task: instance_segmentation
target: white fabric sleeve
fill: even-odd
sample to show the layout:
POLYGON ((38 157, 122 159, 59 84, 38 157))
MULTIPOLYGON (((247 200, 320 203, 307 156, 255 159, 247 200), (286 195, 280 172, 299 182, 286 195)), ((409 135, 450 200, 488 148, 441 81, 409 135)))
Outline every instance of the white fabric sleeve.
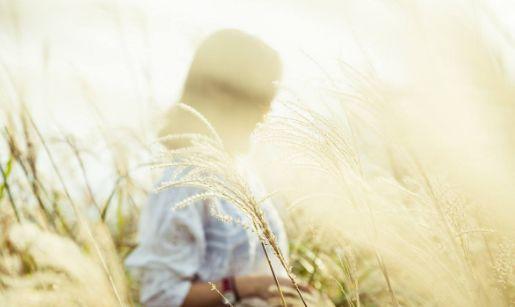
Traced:
MULTIPOLYGON (((161 195, 156 195, 156 199, 150 202, 148 206, 154 206, 147 216, 149 224, 142 223, 139 228, 148 227, 147 231, 143 230, 139 254, 135 256, 135 262, 141 273, 140 277, 141 289, 140 298, 144 306, 154 307, 161 306, 181 306, 191 286, 191 282, 198 270, 205 255, 206 246, 203 226, 202 203, 193 204, 185 208, 173 210, 173 205, 177 201, 172 202, 167 195, 170 191, 161 195)), ((182 191, 176 191, 183 195, 178 199, 190 196, 196 193, 186 193, 182 191)), ((173 199, 177 199, 177 193, 174 193, 173 199)))

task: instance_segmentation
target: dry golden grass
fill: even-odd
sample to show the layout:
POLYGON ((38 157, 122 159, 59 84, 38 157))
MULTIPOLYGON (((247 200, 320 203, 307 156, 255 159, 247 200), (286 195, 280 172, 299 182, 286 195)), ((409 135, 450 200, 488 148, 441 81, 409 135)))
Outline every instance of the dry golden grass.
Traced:
MULTIPOLYGON (((341 63, 341 75, 333 76, 329 85, 316 88, 327 93, 324 100, 312 101, 301 98, 281 98, 279 112, 273 113, 256 133, 256 159, 274 197, 285 199, 288 213, 285 218, 291 241, 290 264, 280 252, 260 209, 260 200, 255 198, 214 130, 208 135, 187 134, 171 136, 167 139, 190 140, 191 147, 157 153, 152 166, 195 167, 196 171, 163 186, 192 185, 203 188, 206 192, 175 205, 176 210, 198 200, 214 197, 226 198, 253 221, 250 226, 274 252, 270 257, 278 257, 293 280, 303 280, 329 296, 337 306, 515 306, 515 209, 514 202, 515 128, 513 124, 515 86, 507 66, 477 19, 396 0, 394 6, 412 35, 399 31, 399 42, 406 53, 404 65, 410 68, 403 83, 394 82, 373 69, 358 72, 351 64, 341 63)), ((108 194, 95 190, 89 177, 93 162, 85 162, 92 144, 68 136, 43 135, 25 107, 23 85, 12 79, 13 92, 1 113, 3 138, 0 147, 0 305, 49 306, 61 305, 108 306, 137 304, 137 284, 124 274, 122 260, 133 247, 138 208, 149 192, 133 173, 144 158, 131 152, 143 146, 139 139, 102 129, 95 139, 103 143, 112 160, 102 167, 113 169, 112 188, 108 194)), ((222 221, 240 223, 225 216, 218 216, 222 221)), ((198 117, 202 116, 186 106, 179 105, 198 117)), ((501 38, 511 35, 501 30, 501 38)), ((507 53, 513 54, 512 42, 507 53)))

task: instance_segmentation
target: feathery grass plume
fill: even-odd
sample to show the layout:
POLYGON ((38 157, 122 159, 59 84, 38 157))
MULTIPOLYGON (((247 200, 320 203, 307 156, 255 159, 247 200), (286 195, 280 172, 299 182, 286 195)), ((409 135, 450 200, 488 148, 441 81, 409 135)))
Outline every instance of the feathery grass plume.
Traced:
POLYGON ((68 238, 43 230, 32 224, 25 223, 23 224, 13 224, 6 228, 7 232, 0 242, 2 247, 0 255, 0 283, 2 290, 0 294, 0 305, 5 306, 111 306, 117 305, 117 299, 111 290, 110 283, 99 264, 83 252, 80 247, 68 238))
MULTIPOLYGON (((258 201, 253 195, 243 175, 236 165, 234 158, 225 149, 221 139, 214 128, 204 116, 188 105, 179 103, 176 107, 188 112, 200 120, 207 127, 210 134, 209 138, 194 134, 179 135, 175 138, 186 138, 190 141, 188 146, 168 151, 165 156, 156 161, 156 166, 162 167, 173 166, 183 169, 189 167, 194 167, 189 171, 184 173, 179 179, 175 178, 162 184, 158 189, 165 189, 180 186, 191 186, 199 188, 207 192, 188 198, 175 205, 175 209, 186 206, 195 202, 215 197, 226 200, 247 216, 252 223, 251 227, 259 237, 274 277, 275 273, 271 265, 269 256, 264 244, 269 245, 286 271, 305 306, 306 304, 298 287, 297 282, 285 257, 281 251, 275 237, 270 228, 258 201)), ((217 216, 224 221, 233 221, 227 216, 217 216)), ((278 291, 282 294, 277 278, 275 278, 278 291)), ((173 135, 168 139, 174 139, 173 135)))
POLYGON ((471 29, 478 29, 466 19, 444 20, 431 12, 418 19, 429 23, 416 30, 427 29, 420 37, 442 43, 430 58, 420 47, 412 47, 416 52, 408 58, 416 72, 405 87, 389 86, 376 75, 369 76, 346 67, 353 91, 350 95, 337 88, 332 91, 337 98, 334 105, 328 103, 314 108, 286 103, 288 111, 272 118, 258 135, 262 140, 286 147, 282 152, 291 166, 287 170, 295 173, 292 201, 294 211, 306 211, 311 223, 334 232, 336 246, 341 243, 337 236, 343 237, 357 249, 379 251, 379 269, 388 268, 387 279, 399 303, 414 305, 425 304, 481 306, 488 305, 509 306, 513 300, 515 275, 512 270, 499 269, 513 266, 513 260, 506 262, 506 255, 513 253, 513 223, 505 218, 513 216, 513 193, 507 182, 513 182, 513 130, 506 117, 512 112, 513 91, 508 89, 512 81, 491 59, 493 48, 471 29), (438 31, 434 31, 434 20, 442 22, 438 31), (453 29, 452 35, 443 35, 446 29, 453 29), (437 63, 447 63, 441 68, 437 63), (500 284, 510 285, 503 289, 500 284))
MULTIPOLYGON (((511 68, 507 62, 513 50, 513 44, 504 50, 500 49, 501 43, 493 39, 498 35, 504 37, 497 25, 489 30, 489 22, 484 23, 476 14, 487 14, 485 2, 478 5, 471 16, 467 7, 458 16, 439 9, 428 9, 421 16, 424 40, 440 42, 429 47, 430 59, 422 50, 409 56, 418 70, 409 75, 411 82, 408 87, 396 92, 387 100, 382 126, 387 127, 388 139, 395 138, 400 145, 407 149, 409 154, 397 157, 399 162, 404 158, 414 161, 411 176, 419 179, 420 186, 429 198, 429 203, 438 214, 441 226, 446 231, 446 247, 456 255, 456 263, 463 268, 465 283, 478 298, 475 304, 510 305, 515 295, 515 274, 510 273, 508 290, 500 288, 495 281, 502 273, 494 269, 499 259, 505 259, 505 252, 513 255, 513 248, 506 248, 515 242, 515 228, 511 217, 515 214, 513 203, 515 196, 512 190, 514 157, 514 136, 513 115, 515 94, 511 68)), ((412 43, 417 44, 421 38, 417 37, 412 43)), ((514 266, 513 259, 509 265, 514 266)))
MULTIPOLYGON (((356 147, 349 135, 349 128, 345 126, 345 113, 341 112, 336 113, 341 117, 336 120, 319 112, 302 105, 284 102, 283 106, 287 109, 287 116, 280 115, 272 116, 267 126, 262 128, 257 136, 260 141, 269 141, 288 146, 295 156, 286 156, 295 164, 300 159, 300 167, 308 165, 311 172, 317 171, 325 174, 326 179, 332 183, 332 188, 324 193, 314 192, 314 194, 301 195, 301 202, 308 200, 317 202, 322 198, 329 198, 355 210, 363 210, 368 213, 368 218, 364 221, 372 231, 365 229, 367 233, 365 240, 370 242, 370 246, 375 246, 378 230, 375 218, 375 213, 370 206, 370 199, 362 196, 369 190, 356 147)), ((398 305, 398 301, 390 283, 390 277, 383 263, 381 255, 375 251, 377 262, 383 273, 393 305, 398 305)))
MULTIPOLYGON (((340 239, 344 238, 357 248, 374 251, 378 264, 386 279, 391 298, 393 290, 398 302, 413 303, 444 302, 449 305, 466 303, 480 305, 494 302, 509 303, 509 294, 502 298, 490 282, 496 274, 489 266, 488 254, 492 254, 492 249, 487 247, 497 241, 495 227, 477 221, 473 208, 459 187, 441 183, 447 179, 437 174, 424 172, 407 152, 392 142, 387 142, 383 155, 388 156, 394 148, 394 159, 402 159, 403 169, 401 178, 381 160, 367 155, 358 144, 353 143, 352 134, 341 113, 323 112, 287 103, 288 108, 294 110, 287 116, 272 117, 268 123, 258 134, 262 142, 269 141, 287 148, 282 150, 291 165, 284 173, 293 172, 295 189, 291 189, 294 206, 290 209, 296 212, 307 212, 308 222, 318 227, 334 233, 334 247, 344 243, 340 239), (322 181, 315 181, 317 169, 322 181), (308 185, 303 185, 302 176, 306 179, 308 185), (384 272, 385 264, 389 271, 384 272)), ((297 213, 293 218, 303 218, 297 213)), ((502 256, 494 254, 494 259, 502 256)))

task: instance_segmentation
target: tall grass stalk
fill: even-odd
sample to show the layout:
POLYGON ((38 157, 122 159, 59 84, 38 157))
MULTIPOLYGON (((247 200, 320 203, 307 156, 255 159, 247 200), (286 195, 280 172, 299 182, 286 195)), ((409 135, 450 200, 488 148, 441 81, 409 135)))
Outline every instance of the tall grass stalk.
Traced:
POLYGON ((50 150, 44 138, 35 122, 31 116, 28 110, 25 110, 27 116, 31 124, 42 144, 45 151, 58 178, 62 188, 71 205, 73 211, 83 229, 86 233, 90 242, 92 245, 105 273, 108 278, 114 294, 119 305, 123 307, 123 301, 118 290, 113 277, 107 264, 107 262, 96 240, 90 227, 89 223, 85 218, 80 209, 75 203, 65 183, 64 179, 50 150))
MULTIPOLYGON (((203 135, 193 134, 177 135, 176 138, 186 139, 190 142, 189 146, 171 150, 164 153, 156 163, 158 167, 174 166, 184 168, 192 165, 195 169, 178 179, 163 183, 159 189, 163 189, 180 186, 194 186, 210 192, 193 196, 182 201, 175 206, 179 208, 203 200, 215 197, 226 200, 248 216, 255 232, 259 236, 266 254, 265 242, 270 246, 290 279, 304 306, 308 306, 291 271, 290 267, 280 249, 275 237, 270 228, 258 201, 254 198, 246 181, 235 166, 234 158, 225 150, 222 140, 214 128, 204 116, 190 106, 180 103, 175 106, 193 115, 206 126, 210 134, 208 139, 203 135)), ((280 285, 275 281, 284 304, 285 302, 280 285)), ((218 217, 228 222, 234 222, 230 217, 225 216, 218 217)), ((269 262, 271 271, 275 270, 269 262)), ((173 139, 173 135, 167 139, 173 139)))
MULTIPOLYGON (((3 166, 2 166, 0 161, 0 172, 2 176, 3 180, 2 187, 1 185, 2 190, 1 188, 2 193, 5 189, 10 204, 13 211, 15 215, 17 222, 20 223, 21 221, 20 214, 17 207, 11 191, 11 189, 8 181, 9 175, 10 172, 5 170, 3 166)), ((12 164, 12 160, 8 160, 8 165, 12 164)), ((1 201, 1 196, 0 199, 1 201)))
MULTIPOLYGON (((289 111, 287 116, 273 116, 267 126, 262 129, 257 137, 263 142, 269 141, 278 144, 286 144, 309 157, 314 162, 313 167, 327 174, 338 186, 337 193, 340 199, 348 198, 351 204, 356 208, 363 206, 369 211, 370 224, 373 230, 374 236, 371 240, 377 240, 378 227, 375 221, 374 214, 366 198, 360 198, 357 192, 352 190, 351 182, 355 181, 359 184, 366 184, 361 165, 353 140, 341 126, 315 111, 299 104, 284 102, 284 106, 289 111)), ((399 304, 391 284, 390 277, 377 249, 375 253, 377 262, 384 277, 393 305, 398 306, 399 304)), ((344 117, 339 120, 344 121, 344 117)))

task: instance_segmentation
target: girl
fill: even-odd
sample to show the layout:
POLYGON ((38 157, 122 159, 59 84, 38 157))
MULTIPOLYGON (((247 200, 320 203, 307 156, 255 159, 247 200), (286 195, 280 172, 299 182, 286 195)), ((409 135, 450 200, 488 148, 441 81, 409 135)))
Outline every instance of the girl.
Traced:
MULTIPOLYGON (((127 266, 139 274, 141 285, 141 302, 147 306, 223 306, 224 301, 218 292, 212 291, 209 282, 213 282, 231 304, 253 301, 266 302, 277 298, 277 291, 272 291, 276 286, 258 238, 252 231, 244 228, 240 225, 223 222, 211 215, 204 200, 182 209, 172 210, 173 205, 188 197, 206 191, 196 188, 181 187, 166 189, 151 196, 148 205, 143 209, 139 226, 139 245, 126 261, 127 266)), ((258 39, 236 30, 223 30, 209 36, 199 47, 192 62, 180 101, 192 107, 204 115, 216 129, 226 148, 233 155, 245 153, 253 130, 266 114, 275 95, 273 83, 281 78, 281 62, 276 52, 258 39)), ((183 110, 173 108, 167 115, 167 124, 161 134, 194 133, 206 133, 204 126, 198 119, 183 110)), ((287 240, 282 222, 273 204, 264 201, 262 208, 270 226, 277 239, 284 255, 287 255, 287 240)), ((221 199, 214 199, 218 209, 224 214, 245 222, 248 218, 233 205, 221 199)), ((180 177, 183 170, 172 168, 164 174, 162 181, 180 177)), ((257 199, 263 192, 253 175, 248 179, 257 199)), ((289 279, 285 278, 281 266, 274 265, 280 283, 286 286, 291 285, 289 279)), ((188 145, 177 141, 166 145, 170 148, 176 149, 188 145)))

